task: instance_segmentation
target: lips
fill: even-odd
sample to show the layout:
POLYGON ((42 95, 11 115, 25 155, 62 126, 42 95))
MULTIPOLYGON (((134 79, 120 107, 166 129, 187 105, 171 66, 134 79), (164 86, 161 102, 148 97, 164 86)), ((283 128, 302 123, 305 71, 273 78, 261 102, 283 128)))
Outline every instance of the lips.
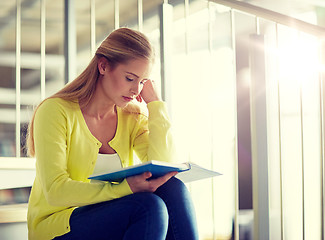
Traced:
POLYGON ((133 99, 133 98, 125 96, 123 96, 123 99, 128 102, 132 101, 133 99))

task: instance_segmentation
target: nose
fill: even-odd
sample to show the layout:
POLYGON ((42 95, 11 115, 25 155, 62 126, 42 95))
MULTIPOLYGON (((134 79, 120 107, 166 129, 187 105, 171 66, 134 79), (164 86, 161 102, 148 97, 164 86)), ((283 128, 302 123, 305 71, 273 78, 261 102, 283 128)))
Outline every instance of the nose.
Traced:
POLYGON ((136 81, 134 81, 134 85, 133 83, 131 90, 132 94, 137 95, 135 96, 139 95, 142 90, 142 86, 143 87, 141 83, 136 81))

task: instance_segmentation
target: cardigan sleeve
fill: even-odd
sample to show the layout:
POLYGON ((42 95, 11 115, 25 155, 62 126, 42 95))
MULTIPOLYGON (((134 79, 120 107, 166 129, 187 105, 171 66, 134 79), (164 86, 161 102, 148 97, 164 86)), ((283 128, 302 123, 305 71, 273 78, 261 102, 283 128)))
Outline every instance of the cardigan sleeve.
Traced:
POLYGON ((69 149, 68 142, 69 135, 68 130, 69 126, 67 109, 55 101, 50 99, 45 101, 37 110, 34 121, 34 138, 36 157, 36 167, 38 182, 39 180, 44 196, 49 204, 55 206, 81 206, 100 202, 115 199, 132 193, 126 180, 119 184, 113 184, 106 182, 102 182, 90 183, 87 178, 75 180, 71 178, 72 171, 80 171, 80 169, 68 169, 68 154, 69 149))
POLYGON ((141 116, 139 120, 139 126, 136 137, 134 141, 134 149, 137 155, 141 161, 160 160, 160 161, 175 162, 175 149, 172 136, 171 125, 166 106, 165 102, 159 101, 155 101, 147 104, 148 111, 149 113, 149 117, 141 116))

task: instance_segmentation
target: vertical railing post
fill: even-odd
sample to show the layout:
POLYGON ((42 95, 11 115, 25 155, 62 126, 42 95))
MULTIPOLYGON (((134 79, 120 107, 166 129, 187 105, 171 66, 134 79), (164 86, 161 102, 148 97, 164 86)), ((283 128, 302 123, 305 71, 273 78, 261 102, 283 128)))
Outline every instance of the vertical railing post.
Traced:
POLYGON ((172 108, 171 104, 171 73, 172 71, 171 66, 172 44, 172 33, 173 9, 172 5, 166 3, 161 4, 160 13, 160 46, 161 53, 160 51, 161 61, 161 94, 162 98, 167 104, 170 112, 172 108))
MULTIPOLYGON (((302 239, 305 240, 306 230, 305 231, 306 226, 305 221, 305 163, 304 144, 304 117, 303 98, 303 84, 301 79, 300 78, 299 85, 299 94, 300 122, 300 126, 301 146, 301 177, 302 175, 301 183, 302 187, 301 189, 302 213, 301 211, 302 217, 302 239)), ((300 34, 298 36, 300 41, 300 38, 301 40, 300 34)))
MULTIPOLYGON (((325 181, 325 129, 325 97, 325 86, 324 81, 325 77, 325 73, 322 68, 319 74, 320 94, 320 115, 321 137, 321 152, 320 156, 321 162, 321 190, 320 188, 321 196, 321 239, 324 239, 325 235, 325 181)), ((320 41, 319 47, 320 51, 319 60, 321 66, 325 66, 325 60, 324 56, 325 52, 325 42, 322 38, 320 41)))
POLYGON ((65 14, 64 29, 65 33, 64 36, 64 40, 65 68, 65 83, 67 83, 73 80, 73 79, 76 75, 76 42, 77 44, 76 37, 76 28, 75 11, 75 7, 74 0, 65 0, 65 4, 64 8, 65 14))
POLYGON ((21 157, 20 150, 21 149, 20 142, 21 141, 20 134, 21 129, 20 125, 21 113, 20 109, 21 99, 21 0, 17 0, 16 3, 16 56, 16 67, 15 65, 16 73, 16 99, 15 97, 16 103, 16 128, 15 126, 16 132, 16 157, 19 158, 21 157))
POLYGON ((114 28, 117 29, 119 28, 120 23, 119 8, 119 0, 114 0, 114 28))
MULTIPOLYGON (((236 132, 235 136, 236 136, 234 151, 235 155, 234 160, 234 181, 235 185, 234 194, 235 201, 234 207, 233 240, 239 240, 239 180, 238 173, 239 175, 238 154, 238 113, 237 116, 235 126, 236 132)), ((236 73, 237 75, 236 56, 236 41, 235 20, 235 14, 233 9, 231 9, 230 12, 231 34, 231 43, 233 62, 233 67, 235 87, 234 91, 237 92, 237 93, 234 94, 235 98, 236 98, 234 102, 237 103, 238 95, 237 88, 237 78, 236 73)), ((236 107, 236 114, 238 111, 238 105, 236 104, 235 109, 236 107)))
POLYGON ((138 3, 137 7, 138 5, 138 29, 141 33, 143 30, 143 0, 138 0, 137 4, 138 3))
MULTIPOLYGON (((213 40, 212 42, 213 37, 212 32, 213 32, 213 28, 212 24, 213 20, 213 16, 210 2, 207 2, 207 8, 209 16, 208 17, 208 44, 209 58, 210 56, 209 63, 209 70, 212 71, 213 67, 213 60, 212 56, 213 52, 213 40)), ((214 178, 211 178, 211 198, 212 202, 211 206, 212 216, 212 222, 213 226, 212 233, 212 239, 215 240, 216 238, 216 229, 215 225, 216 225, 215 198, 216 197, 215 192, 215 184, 214 178)), ((212 133, 214 133, 215 118, 214 117, 214 111, 211 111, 210 122, 210 128, 212 133)), ((210 160, 210 165, 211 169, 215 169, 214 165, 214 150, 215 149, 211 148, 210 153, 211 153, 210 160)), ((214 146, 214 134, 211 134, 211 146, 214 146)))
POLYGON ((45 69, 45 63, 46 43, 46 4, 45 0, 41 0, 40 17, 41 15, 40 24, 40 37, 41 45, 40 50, 41 54, 40 58, 41 62, 40 67, 40 78, 41 94, 41 98, 42 100, 45 99, 45 78, 46 74, 45 69))
POLYGON ((96 4, 95 0, 90 0, 90 45, 91 55, 93 56, 95 54, 96 50, 96 10, 96 4))
POLYGON ((264 36, 254 34, 250 36, 251 44, 250 52, 251 82, 251 130, 253 177, 253 198, 254 220, 254 240, 269 240, 269 203, 268 180, 267 128, 266 107, 266 90, 265 67, 264 36))
MULTIPOLYGON (((277 86, 278 114, 278 127, 279 125, 278 131, 278 135, 279 143, 278 141, 279 153, 279 167, 280 183, 279 187, 280 195, 280 230, 281 240, 284 240, 284 222, 283 201, 283 172, 282 151, 282 144, 281 137, 282 133, 281 129, 282 125, 281 118, 282 120, 281 111, 281 101, 280 88, 281 90, 279 75, 279 56, 277 56, 276 61, 276 66, 277 82, 277 86)), ((278 50, 279 44, 279 33, 278 24, 275 25, 276 37, 276 47, 278 50)))

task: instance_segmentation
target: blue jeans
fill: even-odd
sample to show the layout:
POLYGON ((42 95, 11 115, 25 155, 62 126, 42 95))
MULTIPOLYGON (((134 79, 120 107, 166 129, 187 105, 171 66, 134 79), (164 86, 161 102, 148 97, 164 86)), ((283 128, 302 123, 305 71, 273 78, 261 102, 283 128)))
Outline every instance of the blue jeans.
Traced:
POLYGON ((81 240, 102 240, 100 239, 110 240, 195 240, 199 239, 196 222, 195 214, 190 195, 185 185, 178 179, 173 177, 153 193, 136 193, 114 200, 86 206, 75 209, 70 218, 70 232, 62 236, 54 238, 57 240, 72 240, 76 239, 81 240))

